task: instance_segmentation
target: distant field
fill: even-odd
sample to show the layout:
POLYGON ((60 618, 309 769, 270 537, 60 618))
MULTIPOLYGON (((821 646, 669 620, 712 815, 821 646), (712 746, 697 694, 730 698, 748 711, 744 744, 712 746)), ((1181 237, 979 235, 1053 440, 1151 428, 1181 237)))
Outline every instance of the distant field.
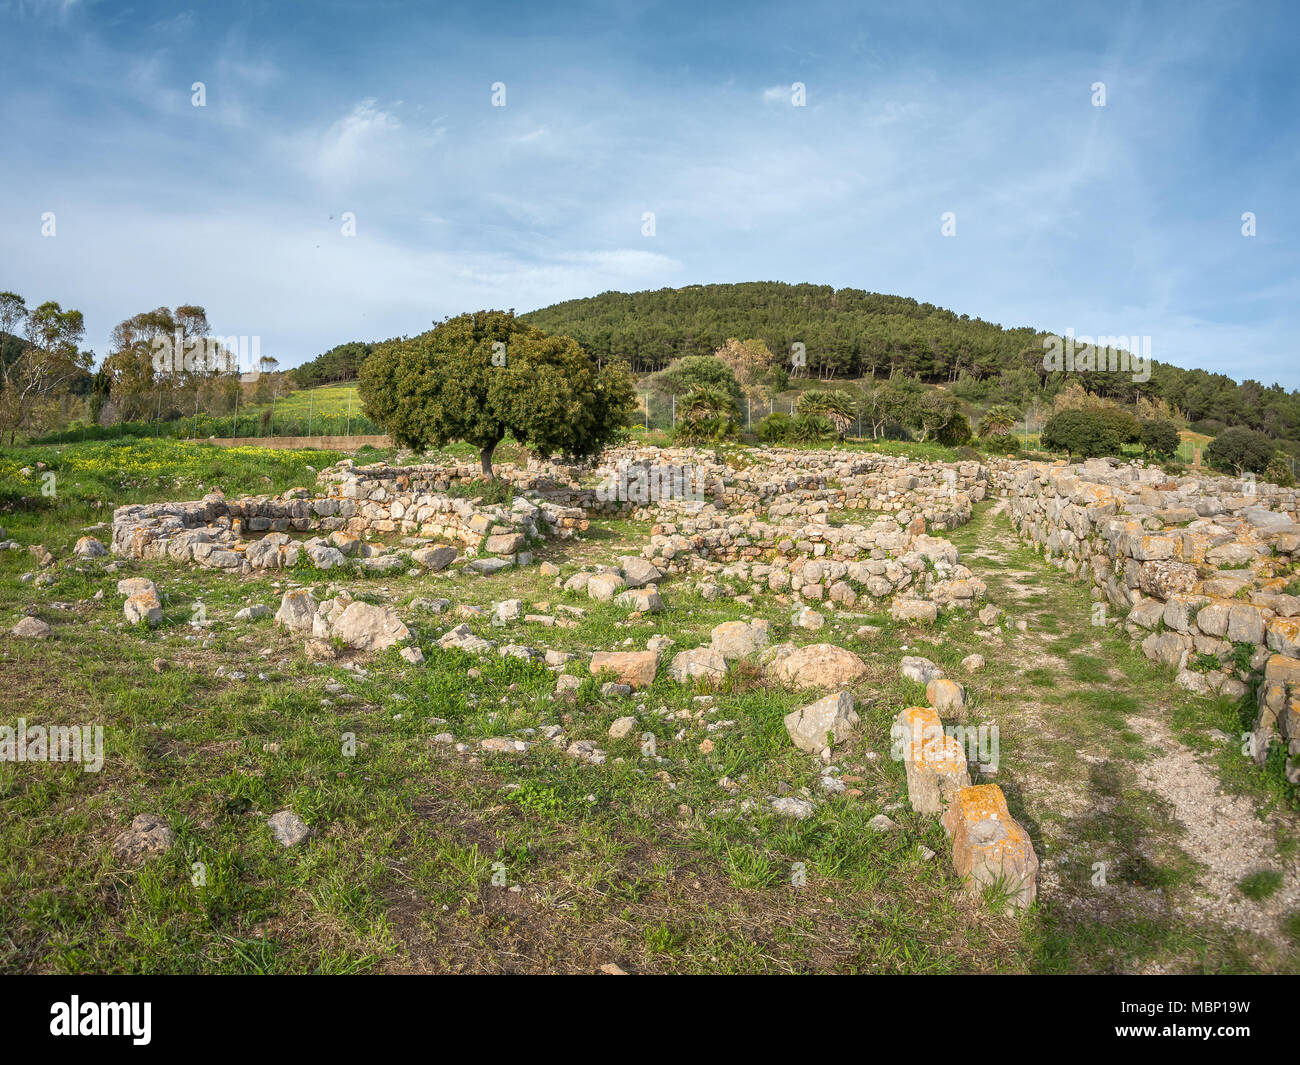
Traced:
POLYGON ((385 430, 364 416, 354 382, 295 390, 267 403, 240 405, 237 411, 218 415, 201 410, 197 414, 161 423, 135 422, 103 427, 76 428, 39 438, 38 444, 70 443, 144 436, 177 439, 198 439, 239 437, 377 435, 385 430))

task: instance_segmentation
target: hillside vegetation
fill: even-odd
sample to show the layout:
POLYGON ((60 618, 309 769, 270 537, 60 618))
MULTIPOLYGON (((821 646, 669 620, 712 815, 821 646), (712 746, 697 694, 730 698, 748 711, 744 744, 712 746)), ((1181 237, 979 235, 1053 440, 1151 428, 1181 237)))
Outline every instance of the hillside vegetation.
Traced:
POLYGON ((788 358, 794 344, 805 345, 808 375, 828 379, 911 375, 929 383, 948 383, 955 394, 969 402, 1026 404, 1037 398, 1050 397, 1072 380, 1097 395, 1125 402, 1158 396, 1200 431, 1212 434, 1229 425, 1243 425, 1282 440, 1300 441, 1300 393, 1248 379, 1239 384, 1227 376, 1153 361, 1150 382, 1135 382, 1131 373, 1103 371, 1049 372, 1043 366, 1045 331, 1029 327, 1009 328, 904 297, 808 284, 754 282, 698 286, 633 293, 607 292, 594 297, 564 302, 521 316, 550 333, 571 335, 597 360, 624 358, 638 373, 662 369, 676 357, 710 354, 732 337, 762 339, 779 357, 788 358))

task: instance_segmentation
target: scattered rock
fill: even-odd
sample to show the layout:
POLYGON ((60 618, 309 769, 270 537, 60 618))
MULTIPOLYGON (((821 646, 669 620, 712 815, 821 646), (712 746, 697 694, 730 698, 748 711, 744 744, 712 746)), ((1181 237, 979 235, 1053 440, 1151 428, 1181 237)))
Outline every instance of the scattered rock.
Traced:
POLYGON ((796 687, 840 688, 851 684, 867 672, 867 666, 859 656, 850 651, 828 643, 821 643, 802 647, 786 655, 775 657, 771 667, 776 680, 796 687))
POLYGON ((952 716, 960 721, 964 716, 966 707, 966 695, 963 686, 951 680, 941 678, 930 680, 926 687, 926 699, 944 717, 952 716))
POLYGON ((967 881, 968 890, 979 891, 988 886, 999 885, 1008 894, 1008 909, 1024 909, 1034 901, 1039 863, 1028 834, 1009 814, 1002 790, 996 785, 986 784, 967 787, 958 791, 943 817, 943 824, 952 841, 952 857, 956 872, 967 881))
POLYGON ((627 685, 634 689, 640 689, 652 685, 657 671, 659 657, 657 651, 650 650, 639 652, 607 652, 601 651, 593 653, 590 664, 591 674, 596 675, 604 671, 611 671, 617 678, 619 683, 627 685))
POLYGON ((304 821, 290 810, 285 809, 277 812, 268 819, 267 823, 271 830, 276 841, 286 848, 294 846, 304 841, 310 834, 310 829, 304 821))
POLYGON ((859 715, 854 710, 853 698, 848 691, 840 691, 790 713, 784 717, 785 727, 795 745, 808 753, 819 755, 828 747, 843 742, 855 733, 860 723, 859 715))
POLYGON ((944 677, 943 669, 927 658, 915 656, 908 656, 901 659, 900 668, 901 676, 920 684, 927 685, 933 680, 944 677))
POLYGON ((611 738, 618 739, 622 739, 632 734, 636 730, 637 721, 635 717, 631 716, 623 716, 616 719, 609 728, 608 734, 611 738))
POLYGON ((699 678, 713 683, 722 680, 726 675, 728 668, 727 660, 721 653, 709 647, 701 647, 677 653, 670 663, 669 670, 673 679, 685 685, 699 678))
POLYGON ((11 634, 16 637, 34 639, 45 639, 53 635, 53 629, 49 624, 37 618, 28 616, 21 619, 11 630, 11 634))
POLYGON ((139 814, 134 818, 130 827, 116 836, 111 845, 112 854, 121 862, 133 865, 145 859, 164 853, 172 847, 176 841, 175 833, 164 819, 155 814, 139 814))

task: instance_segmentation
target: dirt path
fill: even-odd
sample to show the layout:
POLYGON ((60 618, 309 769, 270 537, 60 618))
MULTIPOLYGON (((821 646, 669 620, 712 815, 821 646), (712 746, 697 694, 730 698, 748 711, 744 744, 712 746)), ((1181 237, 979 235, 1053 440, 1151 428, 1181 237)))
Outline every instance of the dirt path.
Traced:
MULTIPOLYGON (((1088 590, 1019 544, 999 499, 956 534, 964 562, 988 584, 990 601, 1004 609, 1009 623, 990 636, 989 645, 1006 677, 998 691, 999 722, 1012 750, 998 779, 1020 805, 1040 846, 1042 897, 1061 922, 1092 920, 1118 928, 1147 920, 1183 926, 1210 937, 1223 928, 1249 933, 1283 951, 1290 947, 1281 922, 1300 907, 1300 858, 1282 842, 1300 833, 1291 812, 1258 816, 1255 797, 1225 793, 1215 755, 1193 750, 1178 738, 1172 725, 1174 707, 1194 698, 1173 686, 1173 677, 1130 652, 1123 633, 1093 626, 1088 590), (1242 879, 1262 871, 1283 878, 1270 896, 1256 901, 1241 892, 1242 879)), ((1156 954, 1118 967, 1131 971, 1161 970, 1167 961, 1156 954)))

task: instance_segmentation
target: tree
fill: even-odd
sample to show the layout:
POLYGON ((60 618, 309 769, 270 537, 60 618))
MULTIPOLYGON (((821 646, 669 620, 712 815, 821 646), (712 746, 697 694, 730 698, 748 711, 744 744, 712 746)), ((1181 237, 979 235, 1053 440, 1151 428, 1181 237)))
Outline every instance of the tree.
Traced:
POLYGON ((999 404, 990 407, 985 413, 978 424, 978 434, 981 439, 989 439, 1007 435, 1013 430, 1016 420, 1012 409, 1006 405, 999 404))
POLYGON ((576 341, 566 336, 552 336, 504 311, 480 311, 451 318, 420 336, 383 345, 362 364, 358 388, 365 414, 384 427, 399 445, 422 449, 442 447, 457 439, 478 447, 483 475, 494 480, 492 460, 496 448, 507 435, 539 453, 583 457, 598 453, 630 421, 635 397, 632 380, 623 364, 611 362, 598 369, 576 341))
POLYGON ((202 382, 218 373, 233 371, 236 367, 232 353, 208 351, 210 328, 204 308, 196 305, 179 305, 173 309, 161 307, 134 315, 115 325, 112 335, 113 348, 104 363, 110 378, 110 394, 121 418, 129 421, 160 415, 164 416, 191 412, 197 391, 202 382), (208 364, 209 355, 217 355, 216 364, 208 364))
POLYGON ((1240 474, 1247 472, 1262 474, 1273 459, 1276 449, 1276 443, 1264 434, 1241 427, 1234 427, 1226 430, 1211 441, 1205 452, 1206 463, 1213 469, 1240 474))
MULTIPOLYGON (((938 435, 941 429, 951 423, 954 417, 960 414, 959 403, 955 396, 937 391, 926 391, 920 396, 915 405, 914 412, 915 426, 921 430, 920 440, 924 442, 929 437, 938 435)), ((969 424, 966 426, 966 438, 969 439, 969 424)))
POLYGON ((1176 426, 1167 419, 1158 418, 1141 422, 1140 441, 1145 452, 1154 457, 1167 460, 1172 457, 1177 450, 1181 438, 1176 426))
POLYGON ((733 337, 715 351, 714 355, 730 369, 746 395, 752 399, 761 398, 763 382, 768 379, 775 361, 774 355, 763 340, 755 339, 741 341, 733 337))
POLYGON ((1142 426, 1140 422, 1133 414, 1112 404, 1108 403, 1086 410, 1098 419, 1113 432, 1122 444, 1135 444, 1141 442, 1142 426))
POLYGON ((680 404, 681 419, 674 431, 675 438, 684 444, 691 445, 724 440, 735 436, 738 430, 731 396, 723 388, 704 387, 691 392, 680 404))
POLYGON ((13 444, 18 431, 29 427, 45 406, 74 379, 87 373, 94 355, 78 350, 85 331, 82 312, 75 310, 64 311, 56 301, 47 301, 27 313, 23 319, 25 344, 15 359, 3 367, 3 394, 0 404, 0 424, 9 429, 9 444, 13 444))
POLYGON ((873 395, 875 410, 884 418, 881 424, 882 432, 885 422, 892 422, 909 429, 919 426, 919 403, 925 389, 920 382, 912 378, 898 377, 881 386, 873 395))
POLYGON ((710 355, 685 357, 676 360, 666 369, 654 375, 652 386, 673 396, 682 397, 700 389, 721 389, 730 397, 734 408, 738 413, 743 393, 740 383, 728 365, 720 359, 710 355))
POLYGON ((841 389, 825 391, 806 391, 800 395, 796 404, 796 413, 819 415, 826 419, 833 427, 838 440, 842 440, 854 421, 855 407, 852 395, 841 389))
POLYGON ((16 336, 18 327, 22 324, 28 313, 24 298, 15 293, 9 292, 0 292, 0 334, 16 336))
POLYGON ((1040 439, 1043 447, 1050 450, 1065 451, 1072 457, 1081 457, 1085 458, 1120 454, 1121 442, 1114 429, 1094 412, 1071 408, 1066 408, 1053 415, 1043 427, 1040 439))

